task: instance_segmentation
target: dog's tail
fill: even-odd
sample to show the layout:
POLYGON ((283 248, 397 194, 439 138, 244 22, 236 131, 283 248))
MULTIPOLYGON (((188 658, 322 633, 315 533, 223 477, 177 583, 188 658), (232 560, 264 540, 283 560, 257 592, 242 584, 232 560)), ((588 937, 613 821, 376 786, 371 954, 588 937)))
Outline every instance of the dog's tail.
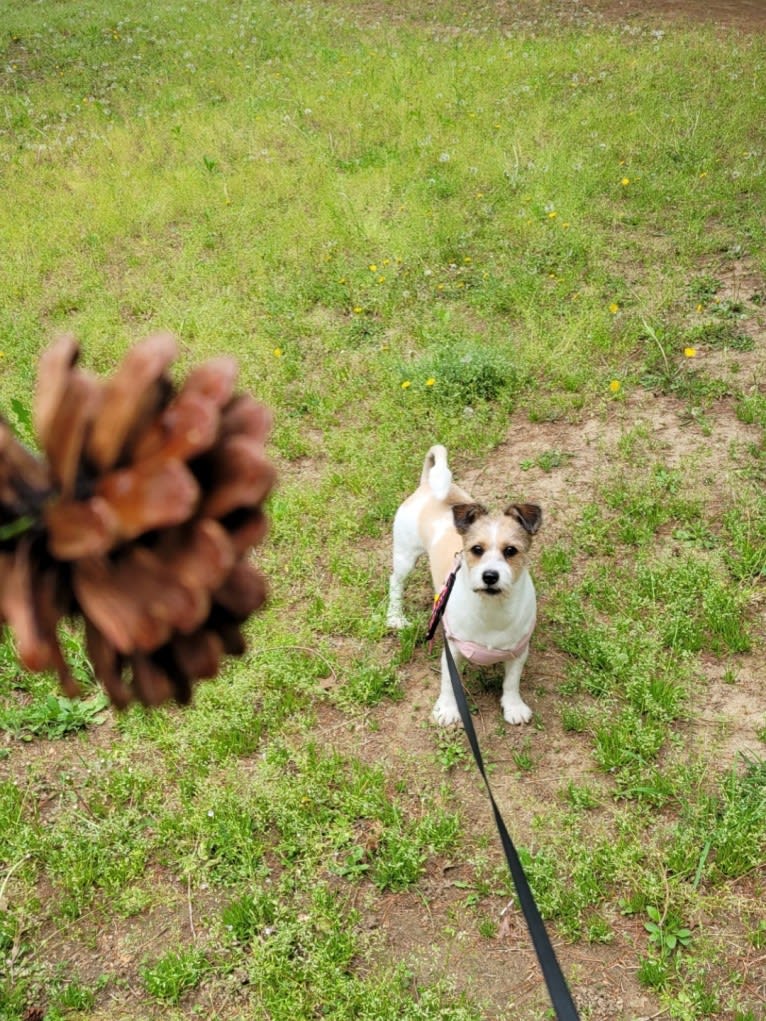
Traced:
POLYGON ((428 452, 426 456, 421 477, 421 484, 429 487, 436 498, 442 500, 446 499, 452 484, 452 474, 447 463, 447 449, 441 445, 435 445, 428 452))

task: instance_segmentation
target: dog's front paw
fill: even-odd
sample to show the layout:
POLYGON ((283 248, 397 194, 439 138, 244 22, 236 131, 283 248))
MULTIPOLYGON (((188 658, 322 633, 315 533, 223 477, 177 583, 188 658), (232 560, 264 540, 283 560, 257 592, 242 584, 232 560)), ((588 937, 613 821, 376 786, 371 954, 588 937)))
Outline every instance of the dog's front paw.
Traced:
POLYGON ((510 699, 502 698, 501 704, 505 721, 510 724, 515 725, 529 723, 533 715, 532 710, 518 697, 514 699, 510 699))
POLYGON ((461 723, 461 717, 456 703, 454 698, 448 698, 440 697, 435 704, 432 714, 435 722, 441 726, 451 726, 461 723))

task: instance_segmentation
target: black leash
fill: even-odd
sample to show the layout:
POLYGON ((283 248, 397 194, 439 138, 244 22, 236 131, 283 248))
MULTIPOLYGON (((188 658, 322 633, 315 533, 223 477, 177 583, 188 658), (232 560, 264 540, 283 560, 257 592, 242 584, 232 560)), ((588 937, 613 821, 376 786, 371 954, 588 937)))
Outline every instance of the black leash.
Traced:
MULTIPOLYGON (((579 1021, 579 1017, 566 981, 558 961, 517 852, 494 798, 489 782, 461 680, 448 643, 445 637, 444 650, 453 691, 464 728, 478 768, 485 784, 502 844, 520 903, 555 1013, 558 1021, 579 1021)), ((429 625, 428 638, 432 638, 439 620, 443 615, 454 581, 454 571, 448 589, 440 595, 429 625)))

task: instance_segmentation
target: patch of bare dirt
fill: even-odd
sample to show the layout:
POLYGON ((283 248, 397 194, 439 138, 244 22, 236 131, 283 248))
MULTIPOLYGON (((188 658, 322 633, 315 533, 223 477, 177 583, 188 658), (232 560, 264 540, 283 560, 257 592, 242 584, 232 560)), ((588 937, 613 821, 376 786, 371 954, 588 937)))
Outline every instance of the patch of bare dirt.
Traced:
POLYGON ((463 30, 480 31, 488 27, 501 28, 507 31, 533 31, 548 30, 554 26, 578 27, 609 24, 660 31, 673 26, 710 25, 722 30, 755 33, 766 31, 766 7, 761 0, 641 0, 480 0, 470 5, 455 5, 451 24, 444 24, 444 4, 435 0, 405 0, 397 5, 393 14, 389 4, 381 4, 379 0, 367 0, 358 7, 369 17, 407 21, 432 27, 441 34, 455 34, 463 30))
POLYGON ((590 0, 585 6, 595 14, 614 21, 642 20, 683 21, 698 23, 710 23, 718 26, 756 32, 766 30, 766 7, 761 0, 695 0, 590 0))

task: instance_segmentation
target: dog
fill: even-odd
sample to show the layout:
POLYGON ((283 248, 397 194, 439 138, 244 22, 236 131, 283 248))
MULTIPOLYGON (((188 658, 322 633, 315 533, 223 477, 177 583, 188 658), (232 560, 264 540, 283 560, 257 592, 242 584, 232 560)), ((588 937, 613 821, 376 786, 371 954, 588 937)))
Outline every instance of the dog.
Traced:
MULTIPOLYGON (((481 666, 504 661, 505 669, 501 705, 505 721, 511 724, 528 723, 534 714, 520 696, 520 680, 536 619, 536 593, 526 562, 532 539, 542 525, 542 510, 535 504, 510 504, 503 513, 493 514, 453 482, 444 445, 434 445, 426 456, 418 489, 401 504, 396 513, 393 526, 393 569, 390 577, 387 623, 394 630, 408 625, 403 610, 404 583, 421 554, 428 554, 435 593, 440 593, 450 572, 458 568, 443 620, 445 636, 458 669, 467 661, 481 666)), ((432 715, 438 724, 448 726, 461 722, 443 651, 441 662, 441 688, 432 715)))

